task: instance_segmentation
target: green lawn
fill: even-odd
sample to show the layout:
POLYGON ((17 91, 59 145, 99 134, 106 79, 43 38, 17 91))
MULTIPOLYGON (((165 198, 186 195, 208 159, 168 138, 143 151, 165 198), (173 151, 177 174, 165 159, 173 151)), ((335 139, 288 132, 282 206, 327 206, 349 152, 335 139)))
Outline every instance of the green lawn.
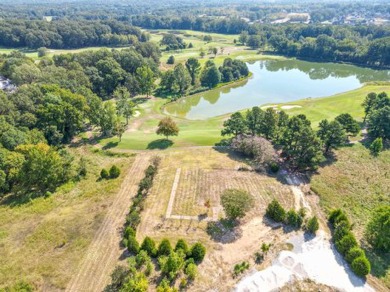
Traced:
POLYGON ((341 113, 350 113, 353 117, 359 121, 362 121, 364 117, 364 110, 361 105, 366 95, 371 92, 375 92, 379 93, 384 91, 390 93, 390 84, 385 85, 377 84, 379 85, 369 84, 358 89, 335 95, 330 97, 320 98, 313 98, 305 99, 289 103, 278 105, 279 110, 284 105, 296 105, 301 106, 301 108, 283 109, 288 113, 294 115, 301 114, 305 114, 312 123, 315 128, 322 119, 332 119, 341 113))
MULTIPOLYGON (((331 119, 340 114, 347 112, 357 119, 362 120, 364 114, 361 105, 368 92, 390 92, 390 85, 367 85, 362 88, 325 98, 306 99, 286 104, 276 105, 279 110, 282 106, 289 105, 298 105, 302 108, 284 109, 289 115, 304 114, 312 121, 314 128, 318 125, 319 121, 326 118, 331 119)), ((160 110, 167 101, 161 98, 157 98, 144 103, 139 106, 140 115, 130 120, 128 132, 123 135, 122 140, 116 147, 119 149, 135 149, 137 150, 163 148, 168 146, 162 141, 157 141, 164 138, 155 134, 156 127, 160 119, 166 115, 160 110)), ((179 136, 170 138, 173 142, 172 147, 195 146, 210 146, 221 140, 220 132, 224 120, 228 118, 230 114, 205 120, 189 120, 180 118, 172 117, 177 123, 180 129, 179 136)), ((100 140, 101 145, 106 145, 111 142, 118 142, 118 137, 100 140)))

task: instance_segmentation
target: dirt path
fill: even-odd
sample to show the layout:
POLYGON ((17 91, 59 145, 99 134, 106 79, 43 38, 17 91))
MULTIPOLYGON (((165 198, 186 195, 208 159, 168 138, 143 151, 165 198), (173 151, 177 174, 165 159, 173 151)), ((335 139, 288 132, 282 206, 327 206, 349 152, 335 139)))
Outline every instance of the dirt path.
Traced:
POLYGON ((102 225, 96 234, 85 255, 78 269, 78 273, 72 278, 67 287, 66 291, 72 292, 81 291, 86 292, 91 291, 102 291, 106 285, 110 282, 110 276, 122 253, 122 250, 119 245, 121 239, 121 235, 120 231, 125 221, 125 218, 131 203, 131 199, 135 194, 137 190, 138 184, 144 175, 144 171, 148 165, 150 155, 146 153, 142 153, 137 155, 136 159, 127 174, 118 193, 108 211, 102 225))

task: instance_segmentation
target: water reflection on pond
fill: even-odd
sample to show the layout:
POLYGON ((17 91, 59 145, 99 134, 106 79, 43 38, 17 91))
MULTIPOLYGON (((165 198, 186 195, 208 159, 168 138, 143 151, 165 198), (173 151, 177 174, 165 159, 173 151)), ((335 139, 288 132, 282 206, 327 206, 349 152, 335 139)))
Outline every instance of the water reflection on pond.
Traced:
POLYGON ((390 81, 390 70, 375 70, 351 65, 328 63, 318 63, 296 60, 266 60, 248 64, 249 70, 254 74, 250 79, 233 85, 213 90, 182 99, 165 107, 165 111, 169 114, 190 119, 204 119, 264 104, 283 103, 305 98, 323 97, 359 88, 363 83, 371 81, 390 81))

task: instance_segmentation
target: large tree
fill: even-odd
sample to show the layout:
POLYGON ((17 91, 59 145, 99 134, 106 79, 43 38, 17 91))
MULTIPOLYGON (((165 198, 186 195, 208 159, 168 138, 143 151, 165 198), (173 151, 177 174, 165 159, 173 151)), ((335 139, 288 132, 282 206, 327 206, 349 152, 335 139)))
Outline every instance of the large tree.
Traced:
POLYGON ((328 122, 328 120, 324 119, 326 120, 322 120, 319 124, 319 129, 316 135, 320 138, 324 145, 324 153, 328 153, 331 148, 336 149, 347 141, 346 133, 341 124, 337 121, 328 122))
POLYGON ((189 87, 191 83, 191 77, 190 75, 184 66, 180 63, 179 64, 175 66, 174 70, 175 84, 176 82, 178 88, 179 94, 184 94, 185 92, 189 87))
POLYGON ((201 74, 201 84, 206 87, 211 88, 215 87, 221 80, 221 75, 214 62, 211 61, 207 61, 205 66, 201 74))
POLYGON ((130 96, 130 93, 125 86, 120 86, 114 91, 113 95, 115 99, 117 99, 116 105, 118 114, 126 118, 126 125, 128 125, 129 118, 134 114, 134 110, 135 104, 131 101, 129 100, 130 96))
POLYGON ((192 57, 187 60, 185 64, 188 71, 191 77, 191 85, 195 85, 197 76, 198 76, 201 68, 200 61, 199 63, 198 59, 192 57))
POLYGON ((390 140, 390 106, 386 106, 382 108, 381 108, 370 113, 368 117, 368 134, 374 139, 380 137, 384 140, 390 140))
POLYGON ((322 143, 310 126, 310 123, 304 115, 293 116, 289 121, 288 124, 281 139, 281 144, 283 148, 282 154, 287 158, 293 168, 297 170, 303 170, 317 168, 323 157, 322 154, 322 143))
POLYGON ((166 137, 167 140, 169 136, 177 136, 179 132, 179 129, 177 125, 172 118, 168 117, 164 118, 159 122, 156 132, 158 135, 162 135, 166 137))
POLYGON ((232 114, 228 120, 224 121, 223 126, 224 127, 221 132, 222 136, 231 135, 232 135, 236 136, 240 134, 244 134, 247 130, 246 124, 244 118, 240 112, 236 112, 232 114))
POLYGON ((341 114, 335 118, 335 121, 339 122, 342 126, 345 131, 348 135, 356 136, 360 131, 360 127, 357 121, 353 119, 353 118, 350 114, 346 113, 342 114, 341 114))
POLYGON ((136 71, 136 76, 140 89, 141 94, 146 94, 148 98, 151 93, 154 86, 155 75, 151 68, 147 66, 141 66, 143 67, 139 67, 136 71))

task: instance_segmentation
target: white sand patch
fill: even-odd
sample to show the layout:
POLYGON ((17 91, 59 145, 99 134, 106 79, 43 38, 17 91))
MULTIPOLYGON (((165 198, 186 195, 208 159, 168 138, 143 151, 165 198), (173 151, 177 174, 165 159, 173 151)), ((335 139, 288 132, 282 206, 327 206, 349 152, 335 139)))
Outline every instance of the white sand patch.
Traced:
POLYGON ((277 105, 265 105, 267 106, 262 106, 261 109, 273 108, 276 109, 277 107, 277 105))
POLYGON ((295 105, 285 105, 280 107, 282 108, 280 109, 287 109, 285 110, 296 108, 300 108, 303 106, 295 105))
POLYGON ((282 287, 287 283, 296 280, 302 280, 308 277, 318 283, 334 287, 343 291, 365 291, 369 292, 376 291, 353 273, 329 241, 324 232, 320 231, 317 236, 312 239, 305 239, 303 234, 292 237, 289 241, 294 245, 293 251, 282 251, 272 265, 264 270, 257 272, 245 278, 236 285, 235 291, 270 291, 282 287))

